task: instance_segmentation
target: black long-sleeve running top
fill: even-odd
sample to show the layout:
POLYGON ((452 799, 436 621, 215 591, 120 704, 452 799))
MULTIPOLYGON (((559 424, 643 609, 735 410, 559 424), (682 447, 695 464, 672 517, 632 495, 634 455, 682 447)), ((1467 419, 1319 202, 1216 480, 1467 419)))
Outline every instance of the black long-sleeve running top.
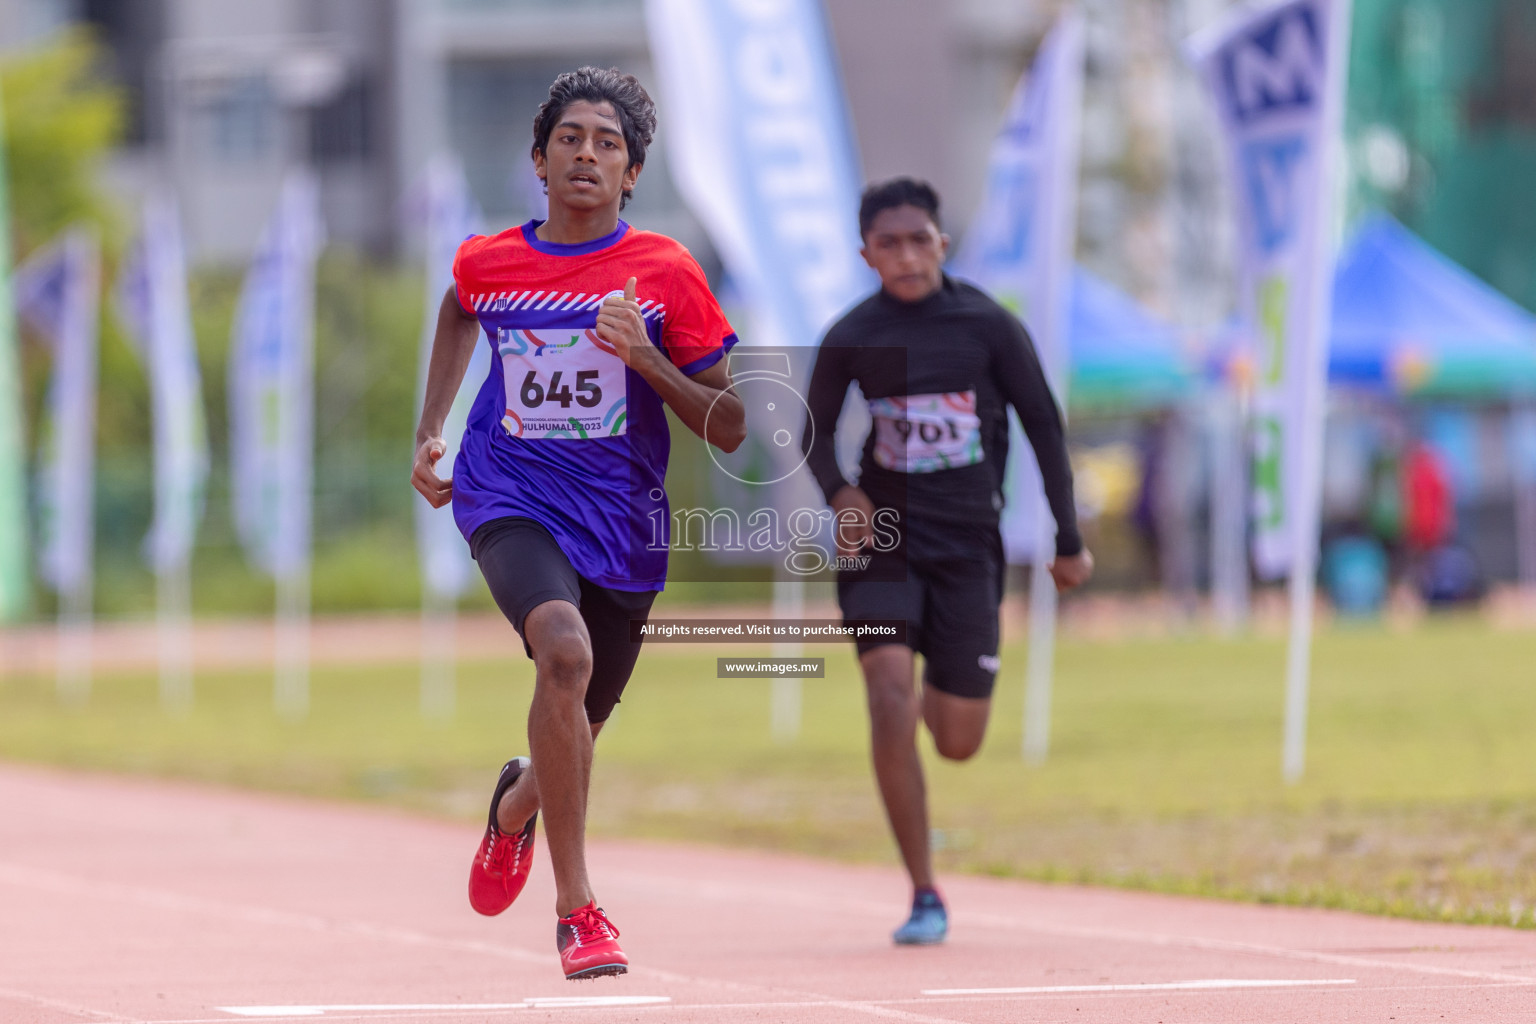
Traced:
POLYGON ((833 434, 850 383, 857 382, 870 407, 873 424, 863 449, 859 485, 877 507, 904 507, 910 520, 996 528, 1003 505, 1003 484, 1009 441, 1006 406, 1013 406, 1039 463, 1044 489, 1057 526, 1056 554, 1070 557, 1083 549, 1075 517, 1072 477, 1061 416, 1029 336, 1017 318, 976 287, 945 277, 941 289, 917 303, 904 303, 881 291, 862 302, 829 329, 818 352, 807 395, 809 419, 804 435, 808 465, 828 501, 848 482, 837 464, 833 434))

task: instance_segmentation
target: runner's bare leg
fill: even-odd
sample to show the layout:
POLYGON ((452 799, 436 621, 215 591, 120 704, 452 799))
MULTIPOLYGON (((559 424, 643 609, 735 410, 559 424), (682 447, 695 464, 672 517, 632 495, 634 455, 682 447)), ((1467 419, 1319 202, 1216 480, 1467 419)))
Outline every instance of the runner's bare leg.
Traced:
POLYGON ((528 721, 529 746, 533 762, 541 767, 537 777, 537 793, 544 815, 546 832, 556 885, 556 912, 562 917, 594 900, 585 860, 585 822, 593 747, 592 732, 583 704, 592 666, 591 640, 577 608, 565 600, 552 600, 536 606, 524 619, 525 634, 535 655, 536 683, 528 721))
POLYGON ((916 745, 916 734, 921 705, 914 685, 913 650, 901 645, 881 645, 859 656, 866 684, 871 727, 872 760, 879 788, 897 844, 915 889, 934 886, 930 856, 925 783, 916 745))
MULTIPOLYGON (((536 767, 530 763, 529 767, 520 774, 515 782, 507 789, 498 805, 497 814, 497 825, 503 833, 514 833, 520 831, 532 815, 540 809, 537 785, 536 767)), ((590 723, 591 735, 595 741, 605 722, 590 723)))
POLYGON ((922 699, 922 714, 940 756, 950 760, 966 761, 978 751, 984 738, 991 707, 991 697, 972 698, 953 695, 925 682, 922 699))

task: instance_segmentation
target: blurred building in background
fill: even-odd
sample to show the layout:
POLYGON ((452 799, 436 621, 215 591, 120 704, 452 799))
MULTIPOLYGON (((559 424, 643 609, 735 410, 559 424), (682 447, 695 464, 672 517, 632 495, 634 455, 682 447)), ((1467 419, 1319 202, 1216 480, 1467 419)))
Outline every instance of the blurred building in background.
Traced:
MULTIPOLYGON (((76 21, 94 26, 113 53, 113 73, 130 95, 130 131, 111 178, 119 192, 131 197, 151 181, 172 180, 180 193, 195 260, 234 263, 249 255, 286 167, 302 161, 321 171, 330 239, 383 254, 398 250, 405 231, 401 199, 433 153, 451 151, 463 158, 476 196, 494 225, 524 219, 540 200, 527 157, 531 119, 555 74, 583 62, 620 66, 653 83, 640 0, 85 0, 0 0, 0 44, 15 49, 76 21)), ((1212 270, 1215 205, 1203 217, 1192 214, 1211 189, 1215 154, 1195 87, 1176 50, 1182 36, 1226 7, 1230 0, 1087 0, 1091 31, 1081 239, 1093 265, 1168 313, 1210 319, 1221 275, 1212 270), (1202 294, 1180 298, 1175 281, 1205 282, 1202 294)), ((914 174, 932 181, 945 197, 947 226, 958 235, 982 191, 987 148, 1015 83, 1056 14, 1060 1, 827 0, 826 8, 867 178, 914 174)), ((639 223, 676 235, 708 259, 708 245, 667 178, 665 147, 657 146, 630 214, 639 223)))
MULTIPOLYGON (((271 0, 5 0, 13 15, 3 26, 12 38, 35 36, 70 21, 93 22, 113 49, 117 75, 132 96, 133 130, 115 178, 126 193, 164 175, 181 191, 193 252, 203 260, 234 261, 248 255, 285 166, 306 161, 321 172, 331 240, 387 252, 401 240, 400 198, 434 152, 453 151, 464 161, 473 189, 493 224, 514 223, 537 208, 540 198, 528 159, 531 120, 554 75, 582 63, 619 66, 653 84, 641 0, 271 0)), ((980 189, 986 148, 1014 82, 1054 14, 1055 3, 1024 5, 998 0, 939 5, 920 0, 831 0, 827 8, 868 175, 911 173, 932 179, 951 200, 954 223, 962 223, 980 189)), ((707 257, 708 245, 671 185, 663 146, 655 147, 630 215, 639 223, 677 236, 707 257)))
MULTIPOLYGON (((404 233, 401 198, 434 152, 452 151, 464 159, 477 198, 494 224, 514 223, 539 205, 527 158, 530 119, 555 73, 581 63, 614 64, 654 83, 639 0, 0 0, 0 46, 15 49, 75 22, 92 24, 107 44, 131 105, 129 134, 112 181, 130 197, 151 180, 172 180, 181 194, 196 259, 235 263, 250 253, 284 167, 304 161, 321 171, 331 239, 382 254, 397 251, 404 233)), ((1350 209, 1384 206, 1444 251, 1529 307, 1536 306, 1536 263, 1525 257, 1536 214, 1518 192, 1536 166, 1536 7, 1521 0, 1356 0, 1349 125, 1350 209)), ((1233 0, 1081 0, 1090 26, 1078 237, 1084 262, 1176 322, 1205 327, 1226 316, 1228 238, 1220 163, 1207 104, 1180 55, 1183 40, 1233 6, 1233 0)), ((987 147, 1014 84, 1055 15, 1061 0, 825 0, 866 177, 915 174, 933 181, 945 198, 947 226, 958 235, 980 197, 987 147)), ((670 183, 663 146, 657 146, 631 212, 636 221, 680 237, 707 258, 707 244, 670 183)))
MULTIPOLYGON (((333 275, 322 303, 320 434, 322 529, 341 539, 404 508, 397 472, 411 396, 395 393, 400 357, 357 312, 376 300, 383 276, 420 263, 422 218, 413 191, 435 154, 457 155, 492 230, 538 215, 544 202, 528 159, 532 118, 555 74, 583 63, 619 66, 655 86, 642 0, 0 0, 0 55, 37 45, 69 26, 86 25, 102 40, 129 107, 124 141, 107 168, 107 183, 128 209, 152 183, 171 183, 179 194, 192 260, 217 280, 247 264, 287 169, 302 164, 319 172, 333 275)), ((1343 204, 1349 224, 1380 208, 1528 309, 1536 309, 1536 208, 1522 193, 1536 173, 1536 9, 1530 0, 1355 0, 1343 204)), ((1078 262, 1137 300, 1195 347, 1226 325, 1231 314, 1233 226, 1213 111, 1181 51, 1188 37, 1222 17, 1238 0, 1077 0, 1086 17, 1087 41, 1077 233, 1078 262)), ((823 0, 865 178, 910 174, 933 181, 943 196, 945 227, 962 237, 984 189, 988 150, 1012 92, 1065 0, 823 0)), ((1391 395, 1392 433, 1429 437, 1454 462, 1461 521, 1495 571, 1509 572, 1514 451, 1499 398, 1437 407, 1391 395)), ((664 137, 653 148, 627 219, 683 240, 713 276, 720 268, 706 237, 672 186, 664 137)), ((1122 409, 1117 424, 1075 419, 1074 438, 1107 451, 1133 451, 1139 410, 1122 409)), ((205 300, 210 380, 220 378, 224 325, 216 286, 205 300)), ((1353 469, 1332 476, 1358 490, 1370 440, 1355 445, 1353 469)), ((210 396, 214 433, 222 429, 217 396, 210 396)), ((1350 429, 1339 428, 1337 452, 1349 448, 1350 429)), ((664 96, 659 131, 669 130, 664 96)))

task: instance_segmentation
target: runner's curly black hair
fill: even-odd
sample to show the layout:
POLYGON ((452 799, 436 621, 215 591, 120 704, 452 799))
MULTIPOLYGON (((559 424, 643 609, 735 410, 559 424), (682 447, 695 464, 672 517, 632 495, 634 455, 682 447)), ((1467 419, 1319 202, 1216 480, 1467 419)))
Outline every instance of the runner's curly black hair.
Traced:
POLYGON ((899 177, 885 181, 871 184, 862 192, 859 214, 860 238, 868 235, 875 217, 884 210, 906 205, 911 205, 926 212, 934 225, 942 230, 939 215, 939 196, 928 183, 908 177, 899 177))
MULTIPOLYGON (((654 103, 636 78, 614 68, 602 69, 585 65, 573 71, 562 73, 552 83, 548 98, 541 106, 534 120, 534 136, 531 155, 544 153, 554 128, 570 104, 580 101, 611 104, 618 117, 629 159, 626 170, 644 163, 647 149, 654 135, 657 123, 654 103)), ((633 189, 625 189, 621 199, 621 210, 631 197, 633 189)))

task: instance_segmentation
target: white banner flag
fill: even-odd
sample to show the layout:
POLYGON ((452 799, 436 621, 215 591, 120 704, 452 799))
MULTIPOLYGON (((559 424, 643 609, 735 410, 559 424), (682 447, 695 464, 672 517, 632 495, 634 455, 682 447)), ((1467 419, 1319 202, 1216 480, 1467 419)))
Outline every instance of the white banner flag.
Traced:
MULTIPOLYGON (((753 516, 764 500, 782 516, 821 507, 822 499, 802 457, 803 399, 815 347, 831 321, 872 288, 872 277, 860 258, 857 219, 861 181, 834 57, 819 0, 646 0, 645 10, 654 64, 665 103, 671 174, 682 196, 703 225, 753 312, 748 344, 778 349, 733 357, 731 368, 746 410, 747 440, 728 460, 710 451, 718 471, 709 476, 716 500, 753 516), (798 401, 775 399, 788 390, 798 401)), ((773 732, 783 738, 799 731, 800 681, 785 679, 774 683, 773 732)), ((804 596, 786 561, 774 588, 774 615, 798 619, 804 596)), ((850 399, 840 430, 845 441, 868 432, 868 409, 850 399)), ((799 645, 775 645, 775 655, 794 656, 799 645)), ((831 526, 825 523, 822 543, 831 547, 831 526)), ((838 446, 843 457, 854 449, 846 443, 838 446)), ((767 557, 789 558, 783 550, 767 557)))
MULTIPOLYGON (((775 0, 771 3, 703 0, 646 0, 646 15, 656 72, 666 114, 664 134, 674 181, 691 210, 700 219, 752 314, 730 367, 747 412, 747 439, 729 456, 710 450, 716 468, 708 477, 713 500, 750 518, 764 503, 784 516, 824 504, 803 459, 800 440, 805 421, 803 398, 818 342, 831 321, 874 287, 874 278, 861 259, 857 219, 861 182, 835 60, 818 0, 775 0), (774 401, 788 390, 799 400, 774 401)), ((865 405, 850 398, 840 426, 839 459, 850 469, 870 422, 865 405)), ((719 561, 783 561, 785 551, 715 553, 719 561)), ((790 615, 799 592, 785 590, 778 610, 790 615)), ((831 547, 830 525, 821 541, 831 547)))
POLYGON ((686 202, 703 223, 734 280, 742 287, 758 318, 759 342, 813 347, 831 321, 872 285, 858 252, 857 214, 860 182, 838 76, 820 6, 815 0, 761 2, 697 0, 646 0, 646 15, 656 70, 665 105, 671 173, 686 202))
POLYGON ((119 281, 118 308, 144 362, 150 379, 153 416, 155 503, 154 523, 146 543, 146 557, 161 575, 187 567, 202 509, 208 463, 207 436, 195 342, 191 326, 182 235, 175 201, 160 193, 145 202, 143 232, 119 281))
POLYGON ((313 176, 295 172, 284 182, 278 206, 265 230, 245 282, 235 320, 228 379, 232 480, 236 524, 248 555, 255 564, 281 580, 305 574, 309 566, 313 477, 313 321, 315 264, 323 239, 318 186, 313 176))
MULTIPOLYGON (((427 374, 440 304, 452 282, 452 265, 458 246, 467 236, 481 230, 482 215, 470 192, 461 165, 456 159, 440 158, 430 163, 424 189, 426 229, 426 302, 420 358, 418 409, 424 397, 427 374)), ((418 549, 424 585, 442 599, 461 596, 477 575, 473 560, 455 521, 451 505, 436 510, 419 494, 415 496, 418 549)), ((446 450, 438 465, 439 475, 451 474, 471 404, 490 373, 490 346, 478 339, 463 381, 443 426, 446 450)))
POLYGON ((1306 564, 1317 541, 1316 462, 1320 456, 1332 270, 1330 164, 1339 129, 1347 64, 1348 0, 1288 0, 1222 23, 1191 42, 1191 56, 1213 96, 1224 132, 1239 229, 1239 312, 1248 329, 1254 368, 1252 521, 1255 567, 1271 579, 1290 571, 1300 543, 1307 546, 1306 564))
POLYGON ((18 313, 48 345, 52 355, 52 373, 47 400, 40 458, 39 504, 41 576, 58 592, 88 602, 92 578, 95 442, 100 278, 99 240, 89 228, 73 228, 33 255, 15 272, 14 285, 18 313))
MULTIPOLYGON (((986 190, 954 264, 954 272, 980 285, 1025 322, 1058 402, 1065 406, 1070 378, 1067 326, 1074 259, 1077 187, 1084 62, 1084 24, 1076 8, 1069 8, 1044 40, 1031 67, 1017 84, 1002 127, 992 147, 986 190)), ((1007 501, 1001 527, 1009 562, 1033 562, 1051 531, 1041 527, 1049 517, 1037 462, 1016 420, 1010 419, 1010 458, 1005 486, 1007 501)), ((1043 552, 1047 560, 1055 555, 1053 548, 1043 552)))

